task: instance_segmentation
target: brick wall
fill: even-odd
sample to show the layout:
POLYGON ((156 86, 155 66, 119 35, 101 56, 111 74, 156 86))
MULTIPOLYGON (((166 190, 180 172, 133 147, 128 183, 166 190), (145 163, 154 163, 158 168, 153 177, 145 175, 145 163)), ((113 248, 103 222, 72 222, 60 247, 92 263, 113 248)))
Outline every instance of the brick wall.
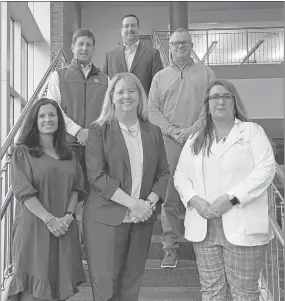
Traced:
POLYGON ((51 8, 51 28, 50 26, 51 34, 51 60, 59 49, 63 49, 69 62, 73 56, 71 49, 72 36, 75 31, 81 27, 81 8, 79 2, 50 2, 51 8))

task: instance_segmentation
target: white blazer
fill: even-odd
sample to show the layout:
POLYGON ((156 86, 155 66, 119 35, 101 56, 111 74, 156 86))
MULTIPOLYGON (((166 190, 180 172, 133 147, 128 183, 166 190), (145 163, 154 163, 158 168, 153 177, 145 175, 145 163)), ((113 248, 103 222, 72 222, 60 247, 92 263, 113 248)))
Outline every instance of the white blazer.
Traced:
MULTIPOLYGON (((220 190, 221 195, 226 194, 234 195, 240 200, 241 204, 233 206, 229 211, 222 215, 223 226, 226 239, 231 243, 235 245, 253 246, 265 244, 273 238, 273 233, 269 225, 267 189, 274 177, 275 173, 275 159, 271 145, 262 127, 255 123, 249 122, 242 122, 236 118, 234 126, 223 145, 219 157, 220 190)), ((185 144, 180 155, 179 161, 174 176, 174 184, 186 209, 185 222, 185 238, 190 241, 197 242, 204 240, 207 232, 207 220, 201 217, 195 209, 188 204, 189 200, 196 195, 206 199, 202 166, 203 160, 203 156, 201 152, 197 155, 193 154, 191 149, 194 140, 191 136, 185 144)))

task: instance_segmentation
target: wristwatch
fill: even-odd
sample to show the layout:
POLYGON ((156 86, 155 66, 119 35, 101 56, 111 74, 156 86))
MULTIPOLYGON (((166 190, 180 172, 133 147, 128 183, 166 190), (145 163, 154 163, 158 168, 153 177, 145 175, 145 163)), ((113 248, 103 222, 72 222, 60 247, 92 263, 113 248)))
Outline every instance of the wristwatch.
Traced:
POLYGON ((71 211, 68 211, 64 214, 68 214, 74 219, 76 219, 76 214, 75 213, 71 211))
POLYGON ((231 204, 234 206, 235 205, 240 204, 240 202, 236 196, 227 194, 229 196, 231 204))

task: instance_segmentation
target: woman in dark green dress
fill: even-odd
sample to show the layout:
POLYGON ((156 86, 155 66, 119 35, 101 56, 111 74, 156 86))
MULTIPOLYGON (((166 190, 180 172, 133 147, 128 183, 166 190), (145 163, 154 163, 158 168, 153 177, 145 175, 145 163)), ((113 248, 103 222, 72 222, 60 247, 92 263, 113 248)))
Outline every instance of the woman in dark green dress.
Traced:
POLYGON ((80 164, 75 154, 69 151, 66 145, 65 134, 65 125, 62 113, 57 103, 51 99, 42 98, 34 104, 23 125, 18 145, 14 152, 12 160, 12 188, 17 201, 16 213, 13 234, 13 252, 14 274, 10 283, 8 293, 9 300, 22 301, 66 300, 78 292, 78 285, 85 281, 77 223, 74 212, 77 204, 85 193, 83 175, 80 164))

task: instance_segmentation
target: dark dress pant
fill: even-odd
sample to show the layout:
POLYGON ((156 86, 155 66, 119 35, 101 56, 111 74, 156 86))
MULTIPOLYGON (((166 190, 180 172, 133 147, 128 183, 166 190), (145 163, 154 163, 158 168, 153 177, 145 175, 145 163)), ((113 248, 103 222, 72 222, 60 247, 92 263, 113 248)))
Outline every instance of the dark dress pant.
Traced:
POLYGON ((123 223, 118 226, 112 226, 95 222, 88 219, 83 219, 83 230, 86 256, 90 275, 93 294, 93 301, 134 301, 138 300, 139 294, 152 235, 153 223, 123 223))
MULTIPOLYGON (((69 148, 75 153, 80 163, 83 172, 84 178, 84 188, 88 195, 89 189, 89 183, 87 177, 87 172, 85 158, 85 146, 82 146, 78 144, 69 144, 69 148)), ((79 214, 80 218, 79 220, 78 218, 78 226, 80 235, 79 235, 82 251, 84 255, 83 256, 85 259, 85 252, 83 236, 82 223, 82 214, 84 203, 85 202, 79 202, 77 205, 76 212, 75 212, 78 217, 79 214)))

